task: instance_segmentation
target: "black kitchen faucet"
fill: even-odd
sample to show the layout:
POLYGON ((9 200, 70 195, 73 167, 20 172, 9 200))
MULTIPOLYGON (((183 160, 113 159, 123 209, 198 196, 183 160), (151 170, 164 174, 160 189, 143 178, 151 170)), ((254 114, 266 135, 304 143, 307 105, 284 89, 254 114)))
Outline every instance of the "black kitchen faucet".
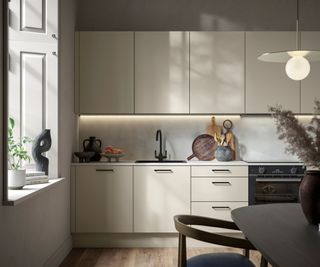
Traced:
POLYGON ((157 156, 157 152, 155 149, 155 158, 156 158, 160 161, 162 161, 167 158, 167 153, 166 149, 163 156, 162 149, 162 133, 160 129, 158 129, 156 133, 156 141, 160 141, 159 144, 159 149, 160 151, 158 155, 157 156), (160 137, 160 140, 159 139, 160 137))

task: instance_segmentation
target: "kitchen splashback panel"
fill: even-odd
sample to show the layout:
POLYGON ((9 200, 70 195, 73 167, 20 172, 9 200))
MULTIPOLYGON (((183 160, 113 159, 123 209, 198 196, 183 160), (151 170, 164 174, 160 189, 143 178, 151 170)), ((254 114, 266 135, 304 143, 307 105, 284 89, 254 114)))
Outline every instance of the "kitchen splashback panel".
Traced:
MULTIPOLYGON (((154 158, 154 151, 158 150, 159 144, 155 140, 155 136, 157 129, 161 129, 165 139, 164 143, 170 159, 184 159, 193 153, 191 148, 194 138, 206 131, 206 127, 211 123, 211 116, 153 116, 80 116, 79 127, 79 148, 82 152, 81 141, 89 136, 95 136, 101 139, 103 147, 111 145, 126 150, 126 160, 145 159, 149 159, 154 158)), ((297 161, 296 157, 285 153, 285 145, 283 141, 278 140, 276 133, 276 128, 273 119, 269 117, 216 116, 216 121, 220 126, 225 119, 232 119, 234 126, 233 131, 237 138, 237 159, 248 161, 297 161)))

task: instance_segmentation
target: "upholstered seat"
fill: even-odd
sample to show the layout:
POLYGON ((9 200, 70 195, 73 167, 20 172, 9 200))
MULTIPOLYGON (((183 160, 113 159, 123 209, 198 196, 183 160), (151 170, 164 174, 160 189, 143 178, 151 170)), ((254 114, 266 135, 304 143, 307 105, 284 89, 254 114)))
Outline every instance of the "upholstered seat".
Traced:
POLYGON ((204 254, 193 257, 187 260, 187 267, 255 267, 255 265, 244 256, 236 253, 207 253, 209 254, 204 254))

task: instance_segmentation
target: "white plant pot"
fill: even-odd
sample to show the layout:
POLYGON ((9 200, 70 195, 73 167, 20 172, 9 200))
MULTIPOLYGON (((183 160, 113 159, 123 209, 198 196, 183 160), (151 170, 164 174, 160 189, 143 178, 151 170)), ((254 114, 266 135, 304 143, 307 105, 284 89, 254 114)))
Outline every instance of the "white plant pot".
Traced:
POLYGON ((8 188, 11 189, 22 189, 24 186, 26 182, 26 171, 25 169, 23 170, 8 170, 8 188))

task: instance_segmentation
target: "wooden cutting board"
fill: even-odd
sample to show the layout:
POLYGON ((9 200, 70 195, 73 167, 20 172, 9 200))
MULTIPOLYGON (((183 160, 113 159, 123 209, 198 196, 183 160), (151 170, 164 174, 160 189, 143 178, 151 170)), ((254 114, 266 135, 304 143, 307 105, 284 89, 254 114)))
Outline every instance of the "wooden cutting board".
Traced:
POLYGON ((207 161, 213 160, 215 158, 214 154, 216 149, 218 145, 214 138, 211 135, 207 134, 202 134, 195 138, 193 142, 192 147, 193 154, 186 159, 190 160, 195 157, 196 157, 200 160, 207 161))
POLYGON ((227 145, 231 148, 232 152, 232 159, 235 160, 236 156, 236 146, 235 137, 232 131, 233 124, 231 120, 226 120, 223 122, 223 126, 226 131, 225 135, 226 137, 226 141, 227 145))
POLYGON ((207 134, 212 135, 210 136, 215 136, 216 133, 218 136, 221 135, 222 131, 222 127, 216 124, 215 118, 214 115, 211 119, 211 123, 206 129, 207 134))

